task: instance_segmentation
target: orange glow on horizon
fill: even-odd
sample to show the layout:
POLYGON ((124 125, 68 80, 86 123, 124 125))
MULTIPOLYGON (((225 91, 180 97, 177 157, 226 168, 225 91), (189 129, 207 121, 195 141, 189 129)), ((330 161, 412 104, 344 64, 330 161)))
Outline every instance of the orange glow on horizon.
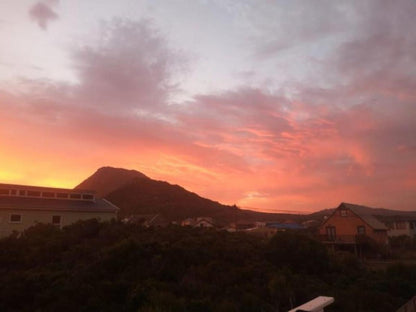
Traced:
POLYGON ((256 208, 261 211, 285 211, 308 212, 337 206, 342 201, 400 210, 414 210, 416 206, 415 187, 416 176, 415 153, 416 114, 415 109, 416 61, 413 56, 416 42, 407 30, 415 23, 413 6, 391 6, 386 23, 377 23, 381 18, 364 18, 378 12, 371 4, 364 8, 351 4, 351 17, 334 27, 325 28, 334 21, 321 17, 322 12, 339 12, 338 7, 325 6, 312 13, 322 18, 310 19, 311 10, 299 10, 295 2, 293 9, 301 15, 307 14, 310 31, 305 31, 303 24, 293 24, 293 36, 273 29, 293 22, 286 13, 280 21, 258 8, 284 13, 279 6, 270 1, 263 6, 242 8, 215 5, 217 12, 234 18, 216 19, 207 6, 196 1, 195 7, 209 26, 197 45, 189 32, 201 21, 172 15, 163 2, 158 3, 160 10, 143 3, 143 10, 136 10, 127 16, 124 5, 115 1, 98 7, 93 17, 82 4, 77 11, 53 1, 57 14, 53 20, 38 18, 35 24, 28 14, 31 5, 23 3, 3 6, 11 19, 1 21, 0 36, 5 43, 0 58, 0 182, 67 188, 73 188, 102 166, 135 169, 151 178, 179 185, 199 195, 225 204, 256 208), (409 43, 396 49, 398 41, 409 43), (241 53, 241 44, 247 44, 245 52, 241 53), (317 58, 316 53, 320 48, 324 52, 317 58), (249 15, 254 19, 239 20, 249 15), (271 30, 276 40, 270 41, 271 30), (225 32, 214 31, 219 27, 225 32))

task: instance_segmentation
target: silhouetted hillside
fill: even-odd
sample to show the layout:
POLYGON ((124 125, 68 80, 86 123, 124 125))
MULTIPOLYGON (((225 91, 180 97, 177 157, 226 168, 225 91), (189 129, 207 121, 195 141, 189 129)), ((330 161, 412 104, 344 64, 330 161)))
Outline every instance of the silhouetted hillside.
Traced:
POLYGON ((76 189, 83 189, 92 190, 96 191, 97 196, 102 197, 106 197, 110 193, 135 179, 150 179, 142 173, 134 170, 128 170, 120 168, 106 167, 100 167, 96 172, 74 188, 76 189))
POLYGON ((296 215, 257 212, 253 211, 240 209, 235 206, 224 205, 217 202, 204 198, 177 185, 173 185, 163 181, 154 180, 137 171, 118 168, 104 167, 97 170, 98 171, 76 187, 79 188, 95 190, 99 196, 102 196, 109 200, 120 208, 119 215, 121 218, 135 214, 147 214, 160 213, 169 220, 181 220, 188 217, 209 216, 215 218, 217 222, 224 223, 241 220, 248 221, 283 221, 287 219, 297 219, 296 215))
POLYGON ((238 210, 236 207, 227 206, 201 197, 194 193, 190 192, 179 186, 170 184, 166 182, 149 179, 134 179, 129 183, 107 195, 106 198, 120 207, 121 211, 119 216, 126 216, 134 214, 139 214, 160 213, 171 220, 183 219, 189 217, 208 216, 225 218, 232 217, 232 214, 238 210))

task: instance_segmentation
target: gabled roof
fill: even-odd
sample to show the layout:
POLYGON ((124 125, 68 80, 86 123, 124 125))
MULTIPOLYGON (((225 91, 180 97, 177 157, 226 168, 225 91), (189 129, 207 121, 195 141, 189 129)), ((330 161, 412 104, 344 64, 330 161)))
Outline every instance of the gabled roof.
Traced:
POLYGON ((7 189, 26 190, 47 191, 54 192, 58 192, 79 193, 84 193, 93 194, 97 193, 93 190, 79 189, 68 189, 62 188, 48 187, 40 186, 24 185, 14 184, 0 183, 0 189, 7 189))
POLYGON ((372 209, 369 207, 347 203, 341 203, 339 207, 338 208, 342 207, 350 210, 375 230, 388 230, 387 226, 378 220, 372 215, 368 213, 367 214, 368 209, 372 209))
POLYGON ((199 217, 195 218, 187 218, 185 219, 181 222, 182 226, 188 226, 197 227, 202 223, 207 223, 214 227, 216 227, 218 226, 214 221, 212 217, 199 217))
POLYGON ((201 217, 197 218, 197 219, 193 225, 193 226, 197 226, 202 223, 204 222, 210 224, 211 226, 216 227, 216 224, 214 223, 212 218, 210 217, 201 217))

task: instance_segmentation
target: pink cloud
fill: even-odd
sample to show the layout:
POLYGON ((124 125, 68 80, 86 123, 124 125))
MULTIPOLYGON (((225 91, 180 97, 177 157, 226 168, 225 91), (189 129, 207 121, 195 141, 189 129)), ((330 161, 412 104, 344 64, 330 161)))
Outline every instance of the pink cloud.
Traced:
POLYGON ((45 30, 47 29, 49 23, 54 20, 58 19, 58 14, 53 10, 51 6, 57 3, 57 1, 48 1, 48 3, 42 2, 38 2, 33 5, 30 9, 29 11, 29 15, 33 21, 34 20, 38 25, 38 26, 45 30))
POLYGON ((73 85, 45 82, 23 81, 20 93, 14 95, 0 90, 0 138, 7 150, 2 156, 3 163, 12 163, 16 157, 33 178, 33 159, 39 160, 41 171, 64 172, 65 177, 75 173, 80 180, 99 166, 108 164, 138 169, 155 178, 165 179, 217 200, 270 210, 310 210, 335 206, 342 200, 399 209, 413 209, 416 199, 411 193, 415 176, 415 149, 416 117, 414 108, 416 96, 414 89, 416 78, 404 63, 414 65, 416 61, 410 53, 413 43, 410 38, 403 48, 387 48, 397 41, 396 35, 385 37, 372 33, 369 40, 360 39, 340 46, 328 64, 345 83, 322 89, 298 84, 296 95, 291 98, 248 87, 216 94, 200 95, 185 103, 173 105, 167 102, 174 88, 171 72, 182 65, 183 57, 172 52, 164 38, 146 22, 113 21, 104 25, 97 44, 89 44, 72 52, 72 63, 78 75, 79 85, 73 85), (370 50, 384 61, 375 63, 367 54, 370 50))
POLYGON ((94 45, 88 45, 73 52, 73 61, 80 80, 80 87, 77 91, 80 98, 90 106, 116 113, 124 112, 159 111, 166 103, 167 97, 175 88, 170 79, 171 72, 183 64, 179 62, 180 56, 169 50, 165 41, 147 22, 127 22, 118 19, 103 25, 98 44, 94 45))

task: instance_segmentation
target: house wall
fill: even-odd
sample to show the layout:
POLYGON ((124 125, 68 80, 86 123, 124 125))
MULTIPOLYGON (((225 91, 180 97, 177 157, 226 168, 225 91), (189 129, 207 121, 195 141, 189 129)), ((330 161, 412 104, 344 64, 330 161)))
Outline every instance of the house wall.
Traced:
POLYGON ((387 230, 373 230, 372 235, 369 236, 374 239, 377 242, 383 245, 387 245, 388 243, 388 239, 387 230))
POLYGON ((334 226, 336 229, 336 236, 349 235, 353 236, 357 235, 357 226, 365 226, 365 233, 368 234, 372 232, 372 228, 368 226, 365 222, 351 211, 349 209, 345 209, 346 215, 344 216, 341 215, 341 211, 344 209, 337 209, 331 217, 321 226, 320 231, 320 235, 326 235, 326 226, 334 226))
POLYGON ((326 235, 326 227, 330 226, 334 226, 336 229, 336 234, 337 240, 348 242, 355 242, 355 237, 358 235, 357 228, 362 225, 365 229, 365 234, 380 243, 385 244, 387 241, 387 231, 374 231, 370 226, 354 213, 350 209, 338 208, 334 213, 320 228, 320 235, 326 235))
POLYGON ((61 227, 68 225, 80 220, 85 220, 95 218, 101 221, 107 221, 116 218, 116 214, 111 212, 86 212, 64 211, 55 211, 13 210, 2 209, 0 212, 0 238, 10 234, 14 231, 20 232, 37 223, 52 223, 52 216, 61 216, 61 227), (10 214, 21 214, 21 222, 15 223, 10 222, 10 214))

